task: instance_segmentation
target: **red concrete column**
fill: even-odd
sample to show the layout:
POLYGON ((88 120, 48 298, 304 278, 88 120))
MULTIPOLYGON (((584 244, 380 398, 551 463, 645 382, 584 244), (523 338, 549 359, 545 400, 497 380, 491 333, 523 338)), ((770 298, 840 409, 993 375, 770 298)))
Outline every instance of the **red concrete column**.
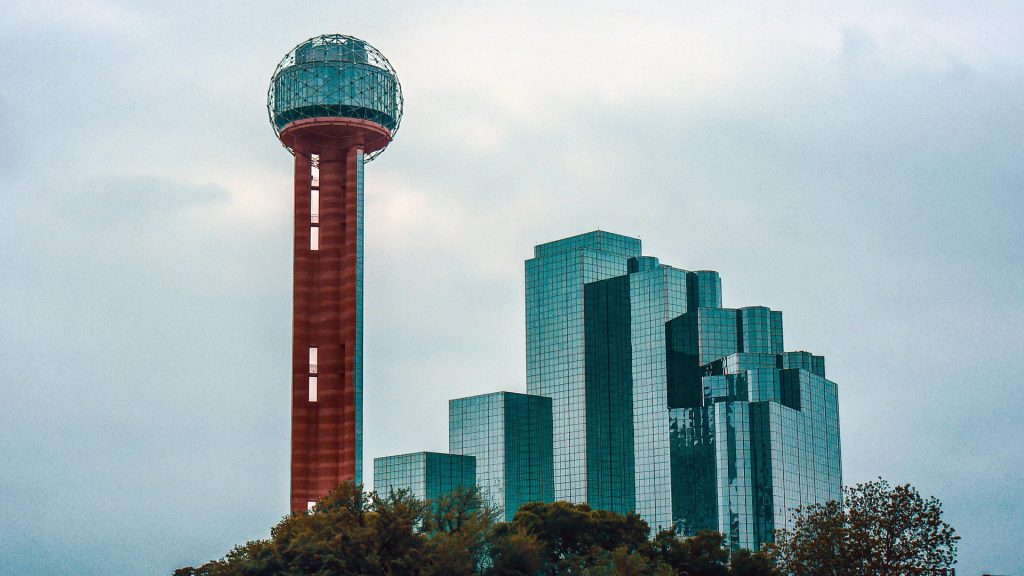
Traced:
POLYGON ((314 405, 308 401, 308 347, 316 344, 315 330, 312 324, 312 304, 316 299, 316 289, 315 280, 319 254, 310 250, 311 194, 311 160, 309 154, 296 150, 294 168, 294 194, 293 301, 292 360, 292 409, 291 510, 305 509, 310 490, 312 453, 315 448, 315 426, 317 415, 314 405))
POLYGON ((343 481, 355 479, 356 437, 355 375, 357 330, 357 235, 358 229, 357 164, 360 150, 371 152, 383 148, 391 138, 384 127, 362 120, 330 118, 298 120, 281 132, 282 141, 295 152, 295 209, 293 293, 291 510, 306 511, 308 502, 321 498, 343 481), (312 154, 319 154, 319 250, 310 250, 311 208, 311 172, 310 159, 312 154), (309 402, 309 347, 318 348, 317 376, 318 392, 316 402, 309 402))
POLYGON ((324 496, 341 482, 355 478, 355 390, 353 378, 355 364, 356 318, 356 226, 357 208, 356 185, 357 147, 335 147, 328 144, 319 150, 319 250, 309 250, 310 206, 310 160, 296 153, 295 202, 295 254, 293 339, 293 418, 291 507, 293 511, 305 510, 308 502, 324 496), (318 397, 316 402, 308 402, 308 348, 318 347, 318 397))
POLYGON ((345 166, 344 176, 345 180, 344 217, 341 236, 344 247, 341 257, 340 268, 342 272, 339 283, 340 299, 340 324, 341 338, 345 345, 342 358, 342 389, 345 401, 342 407, 342 418, 344 425, 342 432, 341 460, 338 472, 343 478, 351 479, 355 478, 355 446, 356 442, 355 387, 354 377, 357 328, 357 221, 358 209, 357 186, 357 170, 359 143, 346 150, 342 159, 345 166))

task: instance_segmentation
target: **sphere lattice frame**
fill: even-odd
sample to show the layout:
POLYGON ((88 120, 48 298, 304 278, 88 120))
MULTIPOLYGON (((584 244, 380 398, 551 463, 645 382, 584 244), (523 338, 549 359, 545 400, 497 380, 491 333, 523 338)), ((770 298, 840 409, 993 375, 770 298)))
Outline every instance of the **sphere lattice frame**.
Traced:
MULTIPOLYGON (((400 83, 391 64, 376 48, 360 39, 340 34, 328 34, 312 38, 295 46, 279 63, 271 79, 267 100, 268 117, 277 137, 290 125, 297 122, 308 123, 318 119, 333 118, 352 119, 374 123, 386 129, 392 139, 399 129, 403 111, 403 97, 400 83)), ((383 147, 365 154, 364 161, 369 162, 383 151, 383 147)), ((282 144, 294 153, 287 143, 282 144)))

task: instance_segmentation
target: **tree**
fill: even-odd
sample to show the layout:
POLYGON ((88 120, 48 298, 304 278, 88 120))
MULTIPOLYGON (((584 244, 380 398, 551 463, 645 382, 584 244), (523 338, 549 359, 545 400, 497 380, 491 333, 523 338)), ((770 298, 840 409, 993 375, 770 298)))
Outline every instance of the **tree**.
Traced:
POLYGON ((730 560, 729 576, 773 576, 777 574, 774 562, 768 553, 761 551, 752 552, 752 551, 745 549, 734 551, 730 560))
POLYGON ((501 524, 495 530, 490 547, 491 566, 486 573, 490 576, 535 576, 544 566, 545 547, 536 536, 530 534, 521 526, 513 526, 509 524, 501 524))
POLYGON ((725 538, 723 534, 712 531, 700 531, 692 537, 681 539, 671 530, 664 530, 656 534, 653 545, 655 554, 678 575, 697 576, 726 576, 728 572, 727 564, 729 553, 724 546, 725 538))
POLYGON ((621 546, 621 554, 632 555, 649 555, 648 524, 634 512, 623 515, 603 510, 593 510, 587 505, 561 501, 552 503, 529 503, 520 507, 511 523, 505 528, 499 527, 500 531, 518 529, 535 537, 544 549, 544 570, 549 574, 573 574, 587 572, 591 567, 604 566, 614 561, 609 554, 621 546))
POLYGON ((845 571, 847 548, 845 542, 848 532, 845 510, 840 502, 835 500, 822 504, 817 504, 797 509, 792 530, 777 530, 775 534, 775 543, 769 547, 770 552, 780 568, 794 576, 845 576, 845 571))
POLYGON ((426 532, 442 532, 453 533, 462 530, 464 526, 471 526, 475 524, 482 524, 489 527, 496 523, 500 515, 499 510, 484 497, 479 487, 470 488, 458 487, 451 492, 443 495, 432 501, 427 502, 429 511, 424 526, 426 532))
POLYGON ((479 488, 466 489, 461 487, 426 504, 429 512, 421 530, 428 534, 426 554, 424 560, 424 576, 474 574, 481 573, 487 564, 487 550, 498 515, 498 510, 483 497, 479 488))
POLYGON ((352 483, 344 483, 316 503, 312 513, 292 513, 271 529, 271 539, 249 554, 240 556, 229 553, 225 558, 232 570, 224 574, 244 576, 277 576, 307 574, 359 573, 368 574, 380 573, 377 532, 373 521, 372 504, 360 485, 352 483))
POLYGON ((590 547, 589 529, 590 509, 588 505, 580 505, 560 501, 549 504, 541 503, 528 503, 519 508, 511 524, 512 527, 519 528, 536 537, 544 546, 547 563, 556 566, 560 560, 572 556, 582 555, 588 552, 590 547))
MULTIPOLYGON (((175 571, 175 576, 292 576, 350 574, 373 576, 398 576, 481 575, 490 564, 488 553, 497 514, 494 508, 483 500, 478 490, 458 490, 433 502, 424 502, 414 497, 406 490, 391 491, 386 494, 364 493, 360 485, 346 481, 319 501, 311 511, 290 514, 272 528, 270 539, 253 541, 234 548, 222 559, 209 562, 197 568, 189 566, 175 571)), ((511 550, 506 542, 506 554, 511 550)), ((541 555, 539 543, 537 557, 541 555)))
POLYGON ((394 493, 382 498, 374 494, 366 495, 359 484, 345 482, 319 501, 311 512, 292 513, 271 529, 271 539, 248 542, 243 546, 237 546, 222 559, 209 562, 198 568, 186 567, 175 572, 175 576, 288 576, 342 574, 417 574, 416 570, 404 571, 410 567, 417 568, 423 536, 415 532, 415 526, 423 514, 423 504, 405 492, 394 493))
POLYGON ((672 570, 657 558, 645 553, 631 552, 624 546, 620 546, 609 552, 601 551, 599 560, 594 566, 584 572, 590 576, 672 576, 672 570))
MULTIPOLYGON (((373 553, 379 564, 379 573, 387 576, 398 575, 418 575, 424 566, 422 554, 427 539, 418 529, 424 523, 427 513, 427 505, 411 495, 408 490, 389 491, 388 496, 381 496, 375 492, 370 492, 372 515, 367 515, 374 539, 373 553)), ((367 572, 351 571, 342 571, 336 573, 347 574, 361 574, 367 572)))
POLYGON ((834 501, 798 509, 792 530, 777 530, 775 543, 769 550, 782 571, 797 576, 900 576, 922 574, 941 574, 955 563, 958 537, 953 528, 942 519, 941 502, 933 497, 925 499, 909 484, 892 487, 887 481, 881 479, 844 489, 844 503, 834 501))
POLYGON ((670 530, 659 532, 651 542, 647 523, 634 513, 624 515, 565 502, 523 504, 511 522, 498 524, 496 511, 474 490, 457 491, 431 502, 422 502, 407 491, 364 493, 359 485, 345 482, 317 503, 311 512, 292 513, 271 529, 271 538, 238 545, 221 559, 175 571, 175 576, 292 576, 350 574, 373 576, 536 576, 540 575, 639 576, 892 576, 939 575, 955 562, 957 536, 941 517, 941 504, 934 498, 924 499, 909 485, 891 487, 883 480, 844 489, 845 499, 799 509, 792 530, 778 530, 775 544, 762 551, 727 550, 725 535, 707 530, 683 539, 670 530))

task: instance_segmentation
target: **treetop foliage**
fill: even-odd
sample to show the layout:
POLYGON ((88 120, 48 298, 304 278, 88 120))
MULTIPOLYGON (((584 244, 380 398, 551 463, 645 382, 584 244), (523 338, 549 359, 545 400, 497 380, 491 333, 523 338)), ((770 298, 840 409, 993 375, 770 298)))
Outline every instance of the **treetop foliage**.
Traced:
POLYGON ((952 527, 942 519, 941 502, 935 498, 924 498, 909 483, 893 487, 883 479, 844 488, 844 502, 833 501, 797 509, 793 530, 776 530, 776 543, 770 547, 769 553, 784 573, 800 576, 897 576, 922 574, 935 575, 949 574, 955 563, 958 537, 952 527))
POLYGON ((649 525, 635 513, 624 515, 566 502, 525 504, 510 522, 499 522, 499 511, 488 505, 478 490, 460 490, 431 502, 422 502, 403 489, 383 495, 364 491, 358 484, 344 483, 318 502, 310 513, 290 514, 272 528, 270 540, 255 540, 233 548, 223 559, 177 570, 174 576, 321 576, 345 574, 397 576, 471 575, 488 576, 620 575, 637 576, 715 576, 832 575, 836 576, 934 574, 923 570, 952 566, 957 538, 941 518, 941 506, 935 498, 924 500, 907 484, 892 489, 884 480, 847 489, 845 503, 831 502, 799 510, 793 531, 779 531, 776 544, 760 551, 730 550, 723 534, 706 530, 684 540, 668 529, 649 539, 649 525))

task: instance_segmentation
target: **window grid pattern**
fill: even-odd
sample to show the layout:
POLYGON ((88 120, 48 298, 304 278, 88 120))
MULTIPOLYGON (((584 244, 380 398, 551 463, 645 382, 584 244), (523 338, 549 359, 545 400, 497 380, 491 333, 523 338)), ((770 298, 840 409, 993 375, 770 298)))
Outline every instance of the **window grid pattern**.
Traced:
POLYGON ((782 313, 781 311, 770 311, 769 323, 770 321, 771 352, 777 354, 784 353, 784 347, 782 313))
POLYGON ((510 521, 522 504, 535 501, 553 502, 552 417, 551 398, 505 392, 489 394, 453 400, 449 401, 449 451, 454 454, 472 455, 476 458, 476 483, 486 498, 503 512, 506 521, 510 521))
POLYGON ((522 505, 531 502, 544 502, 549 503, 554 501, 554 483, 552 431, 553 427, 552 410, 552 400, 546 397, 509 393, 505 393, 505 450, 506 456, 505 479, 505 504, 506 520, 510 521, 522 505))
POLYGON ((635 509, 648 523, 652 529, 667 528, 672 524, 671 511, 671 478, 668 428, 669 430, 666 322, 687 312, 688 295, 686 271, 662 265, 653 270, 629 274, 631 322, 630 331, 632 360, 631 375, 633 393, 632 404, 634 427, 635 479, 635 509))
POLYGON ((751 430, 753 450, 753 465, 758 482, 754 493, 755 505, 756 545, 772 541, 772 530, 779 528, 792 528, 792 510, 798 507, 841 498, 841 460, 837 403, 835 383, 803 370, 784 370, 799 380, 799 411, 775 402, 751 403, 751 430))
POLYGON ((634 465, 634 425, 632 400, 634 396, 631 374, 632 360, 630 294, 630 274, 588 284, 584 286, 585 371, 587 502, 592 507, 625 514, 635 508, 634 465))
POLYGON ((583 287, 586 283, 626 274, 628 257, 640 256, 640 240, 605 232, 594 232, 537 246, 534 258, 526 262, 527 393, 550 397, 553 402, 553 421, 554 493, 556 499, 579 503, 585 502, 587 494, 586 461, 586 408, 585 404, 583 287))
POLYGON ((724 372, 705 377, 705 408, 671 410, 670 434, 672 438, 673 512, 676 529, 687 536, 708 527, 726 533, 732 545, 756 549, 772 540, 772 530, 792 526, 792 509, 839 498, 842 479, 836 384, 803 368, 769 367, 782 364, 784 355, 737 354, 715 363, 714 371, 724 372), (705 475, 716 479, 718 509, 701 503, 697 494, 707 495, 705 475), (710 453, 714 454, 713 474, 709 469, 710 453))
POLYGON ((694 294, 691 297, 691 304, 690 308, 694 309, 701 308, 722 308, 722 292, 720 275, 714 271, 708 271, 697 271, 692 274, 694 290, 694 294), (692 298, 696 298, 695 302, 692 298))
MULTIPOLYGON (((668 322, 670 351, 682 354, 698 350, 701 379, 701 406, 684 406, 670 411, 670 431, 673 523, 678 531, 689 536, 701 529, 714 529, 726 534, 732 546, 756 549, 772 540, 772 529, 791 526, 793 508, 839 497, 841 482, 836 386, 824 378, 824 358, 805 352, 785 352, 782 313, 761 306, 732 309, 708 307, 703 301, 696 315, 687 314, 668 322), (709 478, 713 479, 715 497, 709 500, 709 478)), ((684 397, 689 404, 695 402, 692 394, 684 397)))
POLYGON ((803 369, 822 377, 826 377, 824 357, 813 355, 809 352, 797 351, 795 352, 785 352, 779 356, 778 368, 796 368, 803 369))
POLYGON ((825 379, 824 357, 804 352, 784 352, 783 313, 763 307, 721 308, 721 278, 713 271, 687 272, 660 265, 653 257, 636 257, 640 242, 610 248, 615 235, 596 232, 538 246, 526 266, 528 391, 554 398, 555 498, 616 509, 624 506, 632 496, 635 508, 654 528, 670 525, 686 536, 705 528, 725 533, 731 546, 757 548, 772 540, 772 529, 791 526, 793 508, 841 497, 841 460, 836 385, 825 379), (616 448, 629 434, 623 423, 632 422, 632 455, 616 448), (623 487, 622 476, 634 477, 633 494, 623 487), (630 397, 628 413, 624 394, 630 397))
POLYGON ((699 363, 704 365, 739 351, 739 334, 737 330, 737 314, 735 309, 707 308, 700 308, 697 315, 698 329, 699 363))
POLYGON ((716 451, 715 458, 715 475, 717 479, 718 503, 718 531, 726 535, 731 545, 756 549, 753 522, 753 477, 751 465, 749 402, 727 402, 716 403, 713 413, 716 451))
POLYGON ((277 134, 290 123, 298 120, 322 117, 339 117, 368 120, 386 127, 393 136, 401 121, 403 101, 400 84, 389 62, 378 50, 361 40, 347 36, 332 34, 313 38, 297 46, 282 59, 274 73, 268 95, 268 111, 272 125, 277 134))
POLYGON ((440 497, 451 493, 457 488, 471 488, 475 485, 476 473, 476 462, 475 457, 432 452, 419 452, 415 453, 374 458, 374 489, 381 494, 406 489, 414 496, 422 500, 436 501, 440 497))
POLYGON ((671 488, 673 525, 677 533, 689 536, 705 529, 718 530, 718 488, 715 470, 716 456, 714 405, 705 407, 673 409, 669 411, 670 417, 669 431, 672 483, 671 488))
POLYGON ((760 307, 739 308, 738 319, 740 323, 739 337, 741 351, 755 353, 772 353, 772 341, 771 312, 768 308, 760 307))
POLYGON ((504 396, 499 393, 449 400, 449 451, 454 454, 472 455, 476 458, 477 466, 476 471, 477 475, 476 484, 483 496, 500 509, 505 510, 505 421, 504 396))

